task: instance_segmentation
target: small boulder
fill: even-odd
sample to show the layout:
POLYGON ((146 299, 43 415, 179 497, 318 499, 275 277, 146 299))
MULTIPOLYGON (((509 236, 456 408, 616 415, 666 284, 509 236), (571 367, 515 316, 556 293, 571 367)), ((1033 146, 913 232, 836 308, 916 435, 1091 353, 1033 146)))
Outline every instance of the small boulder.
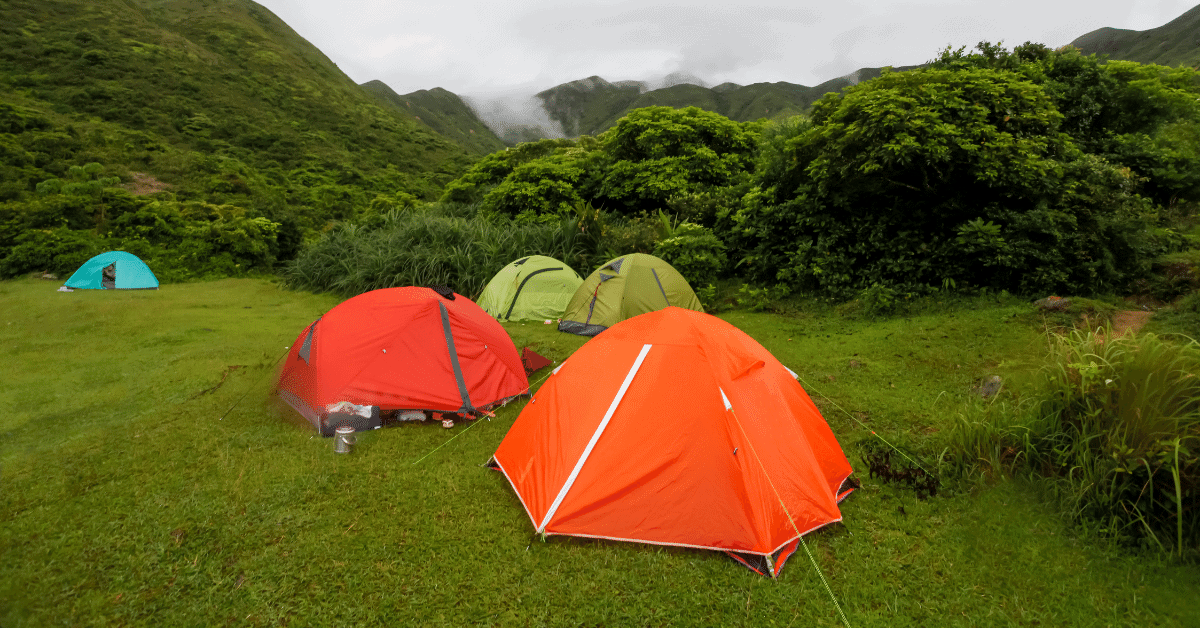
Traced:
POLYGON ((1070 299, 1056 296, 1049 296, 1034 302, 1035 306, 1042 310, 1055 311, 1066 311, 1070 306, 1070 299))
POLYGON ((990 398, 998 393, 1002 386, 1002 377, 993 375, 972 390, 983 399, 990 398))

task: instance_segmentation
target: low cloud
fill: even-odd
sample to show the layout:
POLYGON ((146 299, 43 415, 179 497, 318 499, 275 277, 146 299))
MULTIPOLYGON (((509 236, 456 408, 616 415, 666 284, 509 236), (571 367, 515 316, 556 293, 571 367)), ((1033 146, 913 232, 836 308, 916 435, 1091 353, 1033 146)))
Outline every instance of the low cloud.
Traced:
POLYGON ((495 133, 502 138, 519 135, 522 129, 531 128, 540 129, 541 135, 553 138, 561 138, 566 136, 561 125, 549 117, 541 101, 532 94, 519 94, 509 93, 505 94, 479 95, 464 97, 464 101, 473 109, 478 117, 495 133))

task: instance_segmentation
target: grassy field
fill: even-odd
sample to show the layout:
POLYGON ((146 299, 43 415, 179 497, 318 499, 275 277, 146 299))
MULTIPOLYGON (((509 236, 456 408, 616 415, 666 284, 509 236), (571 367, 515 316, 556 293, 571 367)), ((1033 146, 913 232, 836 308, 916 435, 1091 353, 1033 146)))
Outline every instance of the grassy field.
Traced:
MULTIPOLYGON (((21 280, 0 283, 0 488, 0 622, 2 626, 366 625, 627 626, 691 625, 836 626, 842 622, 806 554, 798 551, 776 582, 754 574, 721 553, 552 537, 542 543, 503 476, 482 468, 522 406, 501 408, 495 420, 443 430, 439 425, 406 425, 361 435, 355 453, 343 457, 269 396, 276 363, 302 327, 338 302, 334 297, 284 291, 266 280, 237 280, 164 286, 160 291, 56 293, 52 282, 21 280)), ((1028 485, 1009 480, 950 484, 929 500, 866 476, 856 445, 876 432, 935 461, 941 432, 978 403, 970 389, 993 374, 1015 389, 1046 352, 1046 340, 1030 305, 1010 298, 931 304, 926 313, 873 322, 800 309, 786 314, 731 312, 720 315, 750 333, 802 377, 858 471, 864 486, 841 505, 845 523, 810 535, 807 544, 852 626, 1200 626, 1200 569, 1118 549, 1079 533, 1028 485)), ((561 361, 585 340, 539 324, 508 324, 514 341, 561 361)))

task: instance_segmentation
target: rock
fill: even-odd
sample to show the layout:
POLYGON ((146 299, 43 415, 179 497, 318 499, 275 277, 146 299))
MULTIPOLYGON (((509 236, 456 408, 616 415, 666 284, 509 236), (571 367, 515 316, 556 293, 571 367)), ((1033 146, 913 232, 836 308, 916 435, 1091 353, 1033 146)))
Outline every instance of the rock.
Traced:
POLYGON ((975 393, 986 399, 996 395, 1002 387, 1002 379, 998 376, 992 376, 973 389, 975 393))
POLYGON ((1070 299, 1056 296, 1049 296, 1034 302, 1035 306, 1042 310, 1057 311, 1066 311, 1070 306, 1070 299))

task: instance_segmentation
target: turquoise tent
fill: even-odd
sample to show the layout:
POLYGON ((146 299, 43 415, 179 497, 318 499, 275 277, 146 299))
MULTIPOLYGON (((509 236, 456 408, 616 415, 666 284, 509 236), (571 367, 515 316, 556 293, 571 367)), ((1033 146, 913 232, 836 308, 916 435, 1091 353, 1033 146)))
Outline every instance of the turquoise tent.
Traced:
POLYGON ((66 287, 78 289, 156 289, 160 286, 157 278, 145 263, 135 255, 121 251, 109 251, 96 256, 86 262, 64 283, 66 287))

